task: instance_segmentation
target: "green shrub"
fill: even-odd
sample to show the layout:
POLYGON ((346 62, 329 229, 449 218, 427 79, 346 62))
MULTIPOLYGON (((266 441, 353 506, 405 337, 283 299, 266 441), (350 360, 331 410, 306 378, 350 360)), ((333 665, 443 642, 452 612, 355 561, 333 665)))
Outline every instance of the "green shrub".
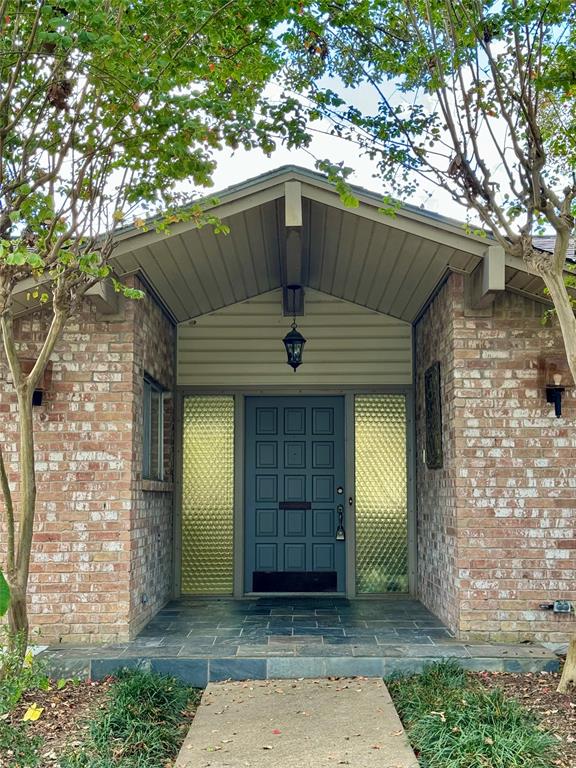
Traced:
POLYGON ((555 737, 541 730, 535 717, 514 700, 506 698, 500 689, 489 691, 452 661, 428 665, 422 674, 395 678, 389 681, 389 690, 423 768, 552 768, 557 744, 555 737))
POLYGON ((123 673, 111 688, 108 705, 93 723, 88 741, 82 748, 67 756, 61 762, 62 768, 157 768, 166 764, 167 760, 176 754, 184 737, 187 724, 184 714, 188 707, 199 699, 199 693, 172 678, 138 671, 123 673))
POLYGON ((47 690, 49 683, 43 662, 29 651, 26 655, 22 665, 19 656, 16 652, 8 652, 5 642, 0 647, 0 715, 11 712, 18 703, 24 693, 31 690, 40 689, 47 690))
POLYGON ((0 765, 4 764, 13 768, 35 768, 40 765, 40 746, 43 740, 38 736, 29 734, 29 723, 20 723, 13 725, 0 719, 0 765), (2 763, 2 759, 6 759, 6 763, 2 763))

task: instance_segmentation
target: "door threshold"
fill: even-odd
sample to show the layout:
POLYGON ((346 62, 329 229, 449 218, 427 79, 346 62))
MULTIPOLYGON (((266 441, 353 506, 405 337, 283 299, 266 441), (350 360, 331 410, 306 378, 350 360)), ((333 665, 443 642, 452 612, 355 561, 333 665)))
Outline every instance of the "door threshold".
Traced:
POLYGON ((284 598, 288 597, 303 598, 337 598, 344 599, 347 597, 345 592, 248 592, 243 595, 243 599, 266 598, 284 598))

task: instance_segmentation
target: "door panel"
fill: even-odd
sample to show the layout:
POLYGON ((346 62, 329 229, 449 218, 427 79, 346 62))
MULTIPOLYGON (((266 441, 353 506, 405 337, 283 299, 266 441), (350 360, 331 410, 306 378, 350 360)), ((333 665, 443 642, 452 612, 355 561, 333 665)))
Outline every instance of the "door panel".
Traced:
POLYGON ((344 399, 340 397, 247 397, 246 402, 246 438, 245 591, 324 591, 345 592, 345 541, 335 541, 339 516, 338 505, 344 505, 345 494, 336 495, 336 488, 344 486, 344 399))

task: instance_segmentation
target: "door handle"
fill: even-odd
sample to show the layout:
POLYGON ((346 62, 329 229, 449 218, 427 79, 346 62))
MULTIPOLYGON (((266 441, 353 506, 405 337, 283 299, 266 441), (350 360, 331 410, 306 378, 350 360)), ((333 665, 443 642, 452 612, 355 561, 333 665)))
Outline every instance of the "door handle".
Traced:
POLYGON ((343 523, 344 521, 344 509, 343 505, 338 505, 337 510, 339 518, 339 522, 336 531, 336 541, 345 541, 345 531, 343 523))

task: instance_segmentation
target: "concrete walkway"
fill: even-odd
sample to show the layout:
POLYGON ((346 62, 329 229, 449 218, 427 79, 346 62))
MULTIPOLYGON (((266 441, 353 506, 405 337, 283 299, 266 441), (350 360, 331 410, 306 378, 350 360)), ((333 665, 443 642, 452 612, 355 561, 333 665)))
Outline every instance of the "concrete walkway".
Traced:
POLYGON ((411 748, 382 678, 343 678, 336 679, 276 680, 215 683, 209 684, 178 759, 175 768, 332 768, 336 766, 355 768, 417 768, 418 763, 411 748))

